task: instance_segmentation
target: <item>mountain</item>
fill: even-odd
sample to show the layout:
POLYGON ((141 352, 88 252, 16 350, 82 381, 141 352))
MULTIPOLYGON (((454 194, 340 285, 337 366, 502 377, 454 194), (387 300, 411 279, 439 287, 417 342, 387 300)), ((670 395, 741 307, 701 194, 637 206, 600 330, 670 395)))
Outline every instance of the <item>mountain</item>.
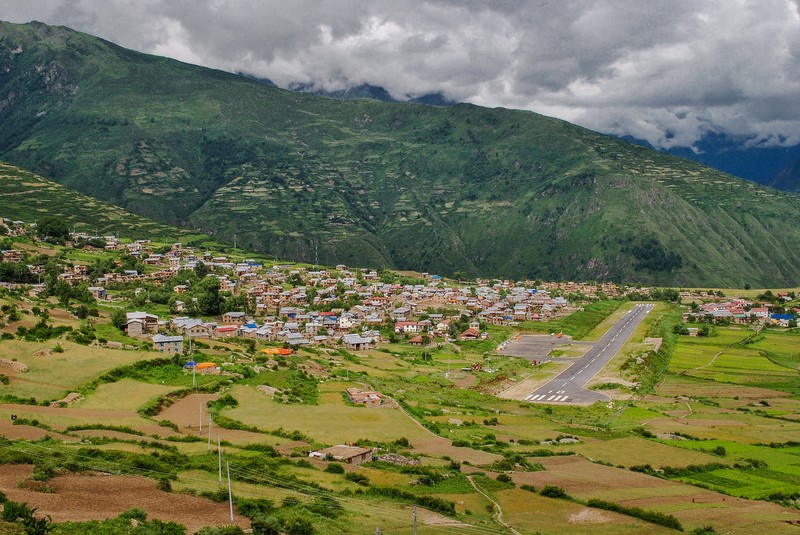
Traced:
MULTIPOLYGON (((341 99, 371 99, 386 102, 404 102, 426 104, 436 106, 451 106, 458 103, 448 99, 440 92, 427 94, 416 97, 410 97, 404 100, 395 99, 386 89, 382 87, 365 84, 337 91, 327 91, 315 89, 314 86, 303 84, 289 86, 290 90, 298 92, 306 92, 330 98, 341 99)), ((266 82, 271 83, 268 79, 266 82)))
MULTIPOLYGON (((741 178, 786 191, 798 191, 791 183, 784 185, 783 181, 775 181, 775 176, 800 157, 800 145, 785 147, 771 147, 749 146, 741 140, 723 134, 709 133, 697 142, 694 149, 686 147, 675 147, 661 150, 665 153, 691 160, 741 178)), ((650 148, 655 148, 647 141, 628 136, 621 136, 621 139, 650 148)))
POLYGON ((61 27, 1 23, 0 40, 0 158, 87 194, 160 221, 195 228, 268 254, 315 263, 381 266, 449 274, 556 279, 602 279, 689 286, 793 285, 800 283, 800 198, 726 175, 721 172, 534 113, 461 104, 443 107, 362 99, 340 100, 283 90, 245 77, 130 51, 109 42, 61 27))
POLYGON ((131 213, 121 208, 83 195, 54 182, 14 166, 0 162, 0 217, 33 223, 45 216, 54 216, 64 219, 73 231, 80 231, 96 235, 113 235, 133 239, 150 239, 167 243, 181 242, 187 245, 218 250, 231 250, 230 245, 221 243, 203 234, 163 224, 131 213))
POLYGON ((786 191, 800 193, 800 158, 787 165, 767 181, 767 185, 774 188, 786 191))

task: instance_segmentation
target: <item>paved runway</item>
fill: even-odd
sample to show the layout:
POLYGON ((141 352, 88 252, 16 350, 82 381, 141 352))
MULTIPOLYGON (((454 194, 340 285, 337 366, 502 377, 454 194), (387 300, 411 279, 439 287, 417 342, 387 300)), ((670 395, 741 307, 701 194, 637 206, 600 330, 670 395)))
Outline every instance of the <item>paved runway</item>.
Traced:
POLYGON ((549 382, 524 398, 525 401, 544 403, 565 403, 586 404, 601 400, 606 401, 611 399, 604 394, 582 388, 614 357, 648 313, 653 309, 654 305, 646 304, 637 304, 607 331, 605 335, 588 350, 586 354, 575 361, 572 365, 549 382))

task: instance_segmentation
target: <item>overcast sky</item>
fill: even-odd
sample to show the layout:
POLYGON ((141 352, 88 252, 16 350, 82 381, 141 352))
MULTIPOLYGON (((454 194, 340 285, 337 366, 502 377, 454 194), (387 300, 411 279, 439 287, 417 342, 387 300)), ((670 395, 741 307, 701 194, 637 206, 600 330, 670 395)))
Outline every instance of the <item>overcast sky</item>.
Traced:
POLYGON ((800 0, 572 0, 436 0, 0 0, 0 19, 15 22, 39 21, 64 25, 105 38, 129 48, 234 72, 241 71, 270 79, 282 87, 301 82, 331 91, 365 83, 385 87, 396 99, 440 91, 450 99, 487 106, 525 109, 561 118, 607 133, 630 134, 662 147, 689 146, 709 131, 747 138, 752 144, 800 144, 800 0))

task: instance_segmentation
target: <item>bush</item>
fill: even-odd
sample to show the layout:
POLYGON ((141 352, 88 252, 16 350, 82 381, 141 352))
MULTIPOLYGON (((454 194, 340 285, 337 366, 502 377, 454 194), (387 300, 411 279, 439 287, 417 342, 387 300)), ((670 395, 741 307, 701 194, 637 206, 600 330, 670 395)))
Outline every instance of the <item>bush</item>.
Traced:
POLYGON ((547 485, 540 491, 540 495, 547 497, 553 498, 566 499, 572 499, 561 487, 552 485, 547 485))
POLYGON ((716 531, 713 527, 709 525, 710 526, 705 526, 696 528, 690 532, 690 535, 717 535, 716 531))
POLYGON ((591 499, 586 504, 587 506, 615 512, 640 519, 645 521, 681 531, 683 531, 683 527, 680 523, 674 516, 658 512, 645 510, 638 507, 631 507, 619 505, 614 503, 601 500, 591 499))
POLYGON ((2 518, 7 522, 18 522, 23 525, 25 535, 45 535, 51 532, 55 528, 52 524, 52 520, 50 516, 40 517, 36 517, 37 508, 31 508, 25 503, 19 503, 11 501, 6 501, 3 507, 2 518))
POLYGON ((281 531, 281 523, 275 516, 262 516, 252 520, 251 527, 253 531, 253 535, 280 535, 281 531))
POLYGON ((242 515, 252 519, 259 518, 265 518, 275 511, 275 506, 272 500, 265 498, 255 498, 251 499, 243 498, 234 498, 236 507, 239 513, 242 515))
POLYGON ((345 472, 344 468, 341 464, 332 462, 327 465, 324 471, 330 473, 340 474, 344 474, 345 472))
POLYGON ((310 504, 306 505, 306 509, 318 515, 328 518, 336 518, 344 513, 344 509, 338 501, 332 497, 328 496, 321 496, 316 499, 310 504))
POLYGON ((369 486, 369 478, 363 474, 355 472, 351 472, 344 475, 345 479, 360 485, 365 486, 369 486))
POLYGON ((210 527, 206 526, 197 531, 195 535, 244 535, 244 532, 241 527, 233 525, 235 526, 224 526, 210 527))
POLYGON ((496 481, 508 484, 515 485, 515 484, 511 477, 507 474, 500 474, 496 477, 496 481))
POLYGON ((134 519, 141 522, 145 521, 147 518, 147 514, 144 510, 137 508, 134 508, 127 510, 120 514, 118 518, 129 520, 134 519))
POLYGON ((300 500, 297 497, 293 496, 288 496, 283 499, 281 506, 284 508, 290 508, 295 507, 301 504, 300 500))
POLYGON ((313 525, 310 521, 303 517, 298 515, 296 515, 285 519, 282 524, 283 529, 286 535, 313 535, 315 532, 313 525))

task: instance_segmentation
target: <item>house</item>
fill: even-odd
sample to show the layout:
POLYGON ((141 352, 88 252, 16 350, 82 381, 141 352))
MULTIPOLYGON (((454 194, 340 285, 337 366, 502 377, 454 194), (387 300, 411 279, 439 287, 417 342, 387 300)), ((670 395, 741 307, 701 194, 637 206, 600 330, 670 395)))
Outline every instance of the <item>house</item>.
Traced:
POLYGON ((95 286, 91 286, 87 288, 89 292, 91 292, 93 296, 96 300, 105 300, 107 297, 105 288, 95 286))
POLYGON ((412 345, 422 346, 424 343, 423 335, 418 335, 408 340, 408 343, 412 345))
POLYGON ((214 337, 220 338, 221 337, 233 337, 238 335, 239 329, 239 325, 217 325, 213 333, 214 337))
POLYGON ((343 343, 347 348, 357 350, 367 349, 371 347, 376 341, 374 337, 363 337, 358 334, 345 334, 342 338, 343 343))
POLYGON ((374 453, 374 448, 364 448, 353 446, 339 445, 310 452, 308 457, 323 460, 332 460, 348 464, 353 464, 358 465, 372 460, 374 453))
POLYGON ((184 335, 191 338, 206 338, 210 336, 213 330, 213 326, 198 318, 179 317, 172 320, 173 327, 184 335))
POLYGON ((381 405, 382 397, 378 392, 366 390, 362 390, 358 388, 353 387, 345 389, 350 402, 370 407, 376 407, 381 405))
POLYGON ((2 261, 12 263, 18 263, 22 261, 23 255, 23 251, 12 249, 7 250, 2 250, 2 261))
POLYGON ((425 331, 429 323, 428 322, 406 321, 399 321, 395 323, 395 332, 399 334, 400 332, 407 333, 416 333, 425 331))
POLYGON ((411 312, 410 308, 406 307, 398 307, 389 314, 391 319, 398 321, 406 321, 408 316, 411 312))
POLYGON ((156 350, 166 354, 179 354, 183 352, 183 336, 169 336, 160 334, 156 334, 152 338, 156 350))
POLYGON ((789 322, 793 320, 794 316, 791 314, 776 314, 770 314, 770 319, 772 323, 782 327, 789 327, 789 322))
POLYGON ((223 314, 222 319, 223 323, 228 324, 239 325, 243 325, 246 319, 245 312, 239 311, 231 311, 223 314))
POLYGON ((479 329, 474 327, 470 327, 464 331, 459 335, 459 340, 476 340, 480 337, 480 333, 479 329))
POLYGON ((130 312, 126 314, 127 321, 124 329, 129 336, 140 336, 146 333, 156 333, 158 330, 158 316, 144 312, 130 312), (136 324, 130 326, 134 332, 138 332, 138 334, 133 334, 127 326, 133 322, 136 324))

